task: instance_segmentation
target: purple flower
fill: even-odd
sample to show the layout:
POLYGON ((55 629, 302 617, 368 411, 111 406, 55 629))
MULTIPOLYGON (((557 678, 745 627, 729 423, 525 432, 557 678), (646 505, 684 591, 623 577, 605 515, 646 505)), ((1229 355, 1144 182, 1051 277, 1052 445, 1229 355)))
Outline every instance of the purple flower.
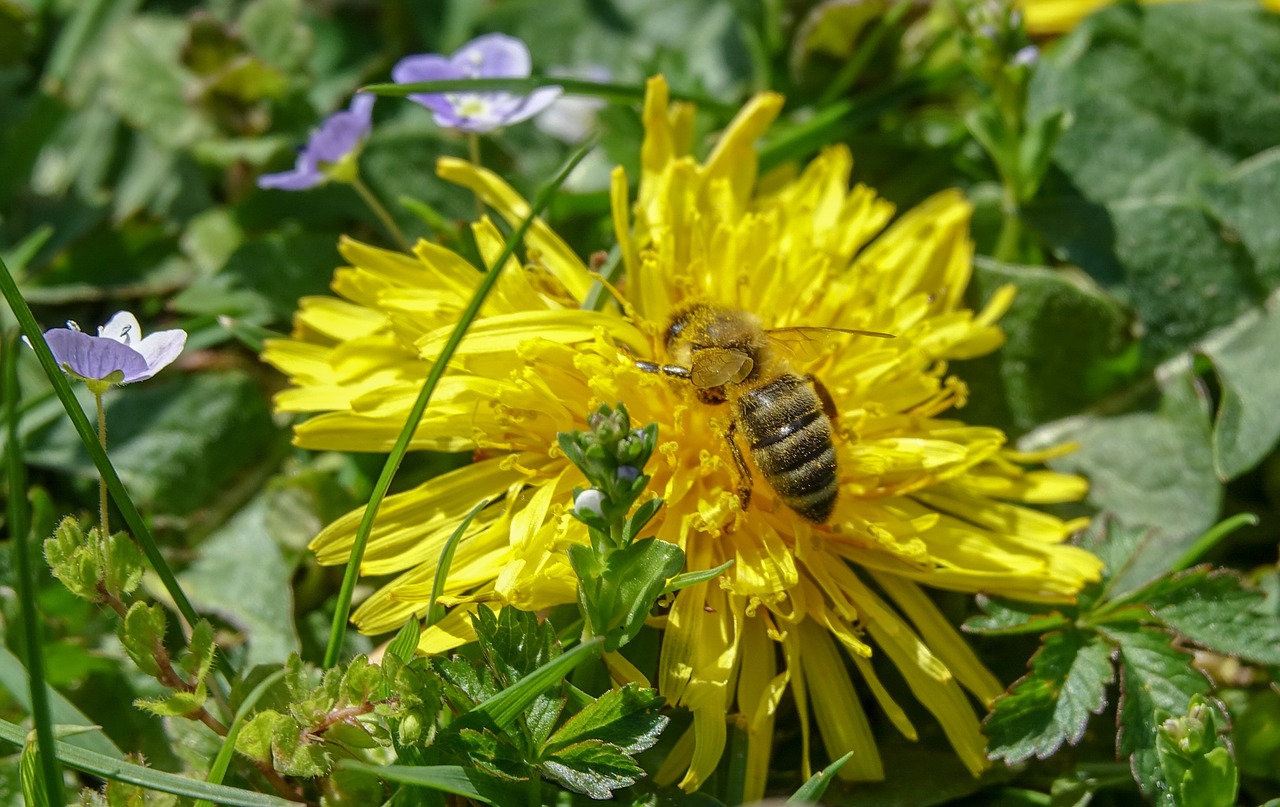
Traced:
MULTIPOLYGON (((391 71, 394 82, 404 83, 475 78, 528 78, 531 74, 531 62, 529 50, 521 40, 501 34, 488 34, 473 40, 448 57, 434 54, 410 56, 399 61, 391 71)), ((412 93, 409 98, 431 110, 438 126, 474 133, 484 133, 528 119, 550 105, 563 91, 558 87, 542 87, 525 96, 502 92, 412 93)))
POLYGON ((300 148, 294 170, 260 176, 258 180, 259 187, 289 190, 303 190, 322 184, 330 179, 350 180, 345 171, 354 175, 354 158, 372 128, 372 110, 375 99, 372 95, 361 93, 354 96, 349 108, 330 115, 310 136, 306 145, 300 148))
POLYGON ((96 337, 83 333, 75 322, 68 321, 66 328, 56 328, 45 331, 44 338, 55 358, 64 371, 85 381, 99 393, 112 384, 125 384, 147 379, 176 359, 183 349, 187 336, 185 331, 178 329, 156 332, 144 338, 137 319, 130 313, 121 311, 115 314, 98 332, 96 337))

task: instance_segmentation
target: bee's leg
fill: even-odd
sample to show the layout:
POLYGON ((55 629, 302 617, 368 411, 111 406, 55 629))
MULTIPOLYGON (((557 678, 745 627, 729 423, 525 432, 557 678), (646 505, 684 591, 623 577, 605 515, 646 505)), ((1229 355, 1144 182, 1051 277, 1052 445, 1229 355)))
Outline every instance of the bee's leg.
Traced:
POLYGON ((736 438, 737 430, 736 422, 731 420, 725 436, 735 462, 737 473, 737 492, 741 505, 742 511, 746 510, 750 502, 752 490, 752 477, 749 468, 741 451, 736 438))
POLYGON ((814 374, 807 374, 806 378, 812 385, 818 397, 824 413, 834 423, 837 419, 837 409, 834 400, 825 386, 814 374))
POLYGON ((831 423, 832 430, 846 441, 851 441, 854 436, 842 426, 837 417, 838 411, 833 398, 829 391, 817 377, 809 373, 806 378, 810 381, 819 400, 822 410, 831 423))
POLYGON ((677 365, 663 365, 652 362, 641 360, 634 360, 634 366, 639 370, 650 373, 665 375, 685 380, 689 380, 691 375, 689 368, 682 367, 677 365))

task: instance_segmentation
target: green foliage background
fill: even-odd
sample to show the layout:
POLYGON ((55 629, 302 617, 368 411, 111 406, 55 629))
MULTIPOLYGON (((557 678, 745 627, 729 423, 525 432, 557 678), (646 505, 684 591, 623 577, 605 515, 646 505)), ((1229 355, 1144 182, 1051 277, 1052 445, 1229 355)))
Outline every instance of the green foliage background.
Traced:
MULTIPOLYGON (((327 522, 366 500, 381 458, 314 454, 289 447, 287 423, 271 415, 269 398, 282 382, 254 356, 263 335, 286 330, 298 297, 326 292, 340 233, 389 245, 389 235, 346 186, 295 193, 258 190, 257 175, 287 168, 311 127, 408 53, 451 51, 480 32, 503 31, 529 43, 537 72, 601 64, 625 85, 662 71, 677 91, 711 98, 697 121, 703 146, 752 91, 769 88, 788 95, 785 119, 762 145, 767 165, 806 158, 828 143, 850 143, 859 180, 906 208, 938 189, 960 185, 975 204, 976 277, 969 294, 977 307, 1006 282, 1020 287, 1000 353, 955 367, 972 389, 964 420, 1002 427, 1028 449, 1076 440, 1079 450, 1050 464, 1090 477, 1089 507, 1133 539, 1115 563, 1145 583, 1171 569, 1217 521, 1245 512, 1258 518, 1196 557, 1246 572, 1268 595, 1248 607, 1277 619, 1276 535, 1280 525, 1280 309, 1280 18, 1245 0, 1111 6, 1059 41, 1046 41, 1020 97, 1000 96, 1001 72, 967 46, 947 3, 871 14, 855 3, 764 0, 551 0, 303 3, 299 0, 0 0, 0 252, 45 328, 73 318, 89 328, 124 307, 148 324, 172 321, 192 334, 180 368, 108 400, 112 461, 168 552, 194 605, 217 620, 220 641, 237 670, 322 655, 339 572, 316 567, 304 545, 327 522), (991 128, 992 110, 1016 116, 1017 135, 991 128)), ((203 769, 217 750, 186 725, 135 711, 133 699, 157 696, 154 683, 124 668, 110 621, 40 574, 49 681, 107 734, 69 738, 87 749, 141 751, 158 770, 203 769)), ((976 804, 1028 794, 1124 801, 1135 796, 1125 765, 1113 763, 1115 739, 1099 722, 1059 737, 1081 742, 1044 762, 971 782, 936 744, 905 748, 886 738, 891 780, 844 796, 851 803, 932 803, 972 792, 976 804)), ((467 146, 411 103, 380 99, 361 173, 407 234, 467 248, 460 226, 474 211, 471 197, 433 177, 439 155, 465 156, 467 146)), ((19 354, 21 457, 36 492, 36 535, 51 535, 57 514, 93 512, 97 475, 34 360, 19 354)), ((642 133, 635 105, 611 105, 600 112, 601 143, 557 200, 548 218, 584 255, 610 246, 606 178, 613 163, 635 170, 642 133)), ((1263 684, 1269 659, 1255 654, 1256 678, 1223 677, 1246 800, 1261 801, 1280 792, 1280 698, 1263 684)), ((483 160, 528 195, 556 169, 570 149, 527 123, 483 141, 483 160)), ((6 541, 0 560, 4 645, 0 649, 0 716, 17 723, 26 712, 21 633, 6 541)), ((1022 674, 1034 645, 979 638, 984 658, 1009 682, 1022 674)), ((1094 636, 1058 636, 1039 659, 1076 640, 1098 691, 1107 689, 1111 657, 1094 636)), ((469 460, 463 455, 412 455, 395 483, 404 487, 469 460)), ((17 792, 18 756, 0 762, 0 801, 17 792)), ((779 752, 779 790, 794 789, 796 758, 779 752)), ((1112 700, 1088 690, 1074 709, 1083 720, 1112 700)), ((972 608, 959 598, 941 598, 958 619, 972 608)), ((348 636, 352 653, 370 648, 369 638, 348 636)))

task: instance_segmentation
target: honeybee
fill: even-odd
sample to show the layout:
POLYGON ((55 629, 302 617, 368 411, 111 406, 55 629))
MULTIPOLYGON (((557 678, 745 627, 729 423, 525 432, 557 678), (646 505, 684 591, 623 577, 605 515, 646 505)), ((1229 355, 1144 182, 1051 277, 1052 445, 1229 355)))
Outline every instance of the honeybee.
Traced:
POLYGON ((669 364, 635 361, 636 368, 691 382, 701 403, 715 405, 728 403, 731 416, 726 436, 738 473, 737 493, 744 509, 750 503, 752 475, 735 436, 741 430, 756 466, 782 501, 802 517, 814 523, 825 523, 834 508, 838 490, 837 460, 833 440, 834 400, 816 376, 798 374, 778 347, 811 340, 823 331, 892 338, 890 334, 858 330, 823 328, 785 328, 767 331, 753 313, 697 300, 675 309, 664 333, 664 346, 669 364))

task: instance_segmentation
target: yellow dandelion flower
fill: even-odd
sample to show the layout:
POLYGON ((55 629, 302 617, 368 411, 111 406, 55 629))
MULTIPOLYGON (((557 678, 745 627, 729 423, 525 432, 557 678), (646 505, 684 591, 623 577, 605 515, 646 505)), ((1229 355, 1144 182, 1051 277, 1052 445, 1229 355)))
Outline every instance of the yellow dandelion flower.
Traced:
MULTIPOLYGON (((451 614, 421 636, 420 650, 436 653, 472 639, 468 612, 505 603, 535 610, 575 601, 575 584, 565 547, 586 540, 585 527, 568 515, 572 487, 582 479, 556 446, 556 433, 580 428, 599 403, 625 402, 635 423, 658 423, 660 445, 647 469, 666 504, 655 521, 657 537, 683 547, 690 571, 736 562, 720 579, 683 590, 655 625, 664 628, 656 685, 669 701, 692 711, 693 725, 662 773, 695 790, 715 768, 725 748, 728 720, 748 736, 747 798, 763 793, 776 710, 788 688, 798 704, 807 767, 812 714, 830 756, 855 752, 841 775, 858 781, 883 778, 881 760, 862 705, 867 693, 907 738, 917 731, 867 661, 875 651, 885 654, 975 774, 987 763, 972 696, 986 705, 1003 690, 919 586, 1065 602, 1100 572, 1096 557, 1062 542, 1079 526, 1025 506, 1080 499, 1083 479, 1025 467, 1046 458, 1011 451, 1002 432, 940 417, 965 400, 965 386, 946 374, 946 361, 988 353, 1003 341, 995 322, 1013 296, 1006 288, 979 314, 961 304, 971 270, 970 207, 958 192, 943 192, 893 221, 893 207, 864 186, 848 187, 852 158, 845 147, 828 148, 801 172, 758 179, 755 143, 781 110, 782 98, 763 93, 740 112, 704 163, 691 156, 693 109, 669 103, 666 83, 657 77, 648 84, 638 196, 632 205, 622 169, 613 175, 613 221, 625 269, 624 292, 631 315, 581 307, 594 281, 585 263, 544 223, 535 223, 525 239, 528 263, 507 266, 413 436, 412 448, 476 452, 476 462, 385 500, 361 567, 364 575, 399 575, 361 605, 353 620, 366 633, 391 631, 425 612, 442 544, 481 497, 501 499, 477 515, 457 550, 444 595, 451 614), (893 340, 854 335, 846 346, 796 366, 822 380, 836 408, 839 493, 833 514, 821 525, 801 518, 759 480, 745 512, 736 493, 735 463, 725 438, 727 409, 700 402, 689 383, 639 370, 637 359, 664 362, 662 333, 673 308, 694 297, 756 314, 765 327, 825 326, 893 333, 893 340)), ((270 342, 263 357, 289 376, 293 385, 276 399, 280 411, 317 413, 296 428, 296 443, 315 449, 389 450, 431 365, 480 278, 474 268, 450 250, 421 241, 411 256, 345 240, 333 288, 341 297, 302 300, 291 339, 270 342)), ((510 224, 526 216, 530 206, 497 175, 458 160, 443 159, 439 175, 472 190, 510 224)), ((324 565, 346 562, 362 511, 332 523, 311 545, 324 565)), ((495 261, 504 240, 492 221, 473 225, 482 255, 495 261)), ((641 677, 619 654, 608 659, 617 677, 641 677)))
MULTIPOLYGON (((1019 4, 1024 11, 1026 31, 1034 35, 1048 35, 1065 33, 1073 28, 1086 17, 1111 3, 1115 0, 1020 0, 1019 4)), ((1280 12, 1280 0, 1258 0, 1262 6, 1272 11, 1280 12)), ((1189 2, 1189 0, 1138 0, 1142 3, 1149 4, 1172 2, 1189 2)))

